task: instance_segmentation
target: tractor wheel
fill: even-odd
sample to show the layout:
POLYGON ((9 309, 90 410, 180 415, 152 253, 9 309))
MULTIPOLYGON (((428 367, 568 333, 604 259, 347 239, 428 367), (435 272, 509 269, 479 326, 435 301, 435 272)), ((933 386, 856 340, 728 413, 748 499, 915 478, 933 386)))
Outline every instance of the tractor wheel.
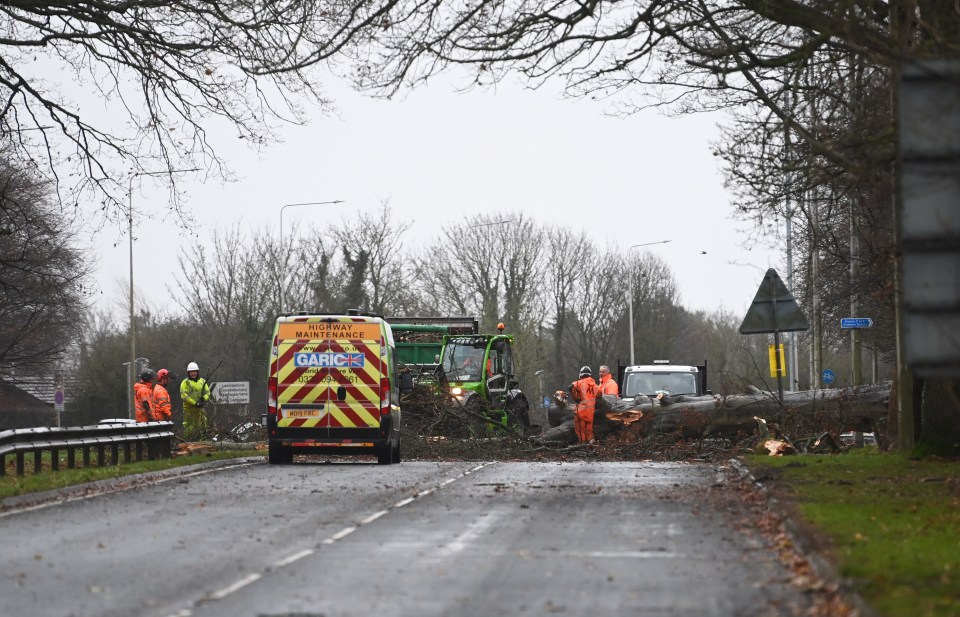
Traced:
POLYGON ((514 426, 519 425, 524 428, 530 428, 529 403, 524 396, 518 396, 509 403, 507 408, 508 420, 509 425, 514 426))

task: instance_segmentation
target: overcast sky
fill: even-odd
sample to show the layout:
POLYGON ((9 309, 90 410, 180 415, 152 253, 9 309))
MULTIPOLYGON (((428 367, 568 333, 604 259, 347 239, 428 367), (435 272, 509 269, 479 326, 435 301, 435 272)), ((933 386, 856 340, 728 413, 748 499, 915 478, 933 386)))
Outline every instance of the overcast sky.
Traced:
MULTIPOLYGON (((730 198, 708 144, 717 138, 718 113, 671 118, 652 110, 626 118, 606 117, 601 102, 561 100, 555 91, 533 91, 502 84, 494 91, 457 93, 451 83, 436 83, 394 101, 373 100, 343 88, 329 91, 339 109, 339 117, 316 115, 308 127, 287 127, 282 142, 258 154, 225 136, 216 146, 240 179, 232 184, 185 182, 187 201, 202 239, 217 226, 225 227, 239 220, 245 229, 278 229, 282 204, 343 199, 344 205, 288 208, 284 215, 285 237, 292 240, 294 219, 306 224, 351 219, 356 211, 373 212, 387 199, 396 219, 412 221, 406 242, 425 245, 446 226, 475 213, 520 210, 537 221, 588 229, 599 246, 619 247, 625 255, 631 245, 668 240, 672 243, 645 247, 672 266, 685 307, 712 312, 720 307, 742 314, 751 303, 767 267, 778 267, 780 254, 762 246, 746 251, 742 225, 731 218, 730 198)), ((138 222, 150 217, 149 228, 139 224, 134 234, 134 276, 136 289, 154 307, 169 306, 164 289, 173 286, 180 246, 191 239, 165 212, 165 193, 147 181, 133 199, 138 222)), ((94 240, 97 251, 98 307, 123 313, 129 270, 128 246, 124 228, 104 228, 94 240)))

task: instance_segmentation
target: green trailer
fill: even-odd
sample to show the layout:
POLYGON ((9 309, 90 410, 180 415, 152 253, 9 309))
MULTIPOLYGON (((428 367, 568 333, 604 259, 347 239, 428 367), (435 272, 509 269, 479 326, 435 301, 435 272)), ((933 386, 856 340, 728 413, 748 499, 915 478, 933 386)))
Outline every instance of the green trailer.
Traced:
POLYGON ((391 325, 396 343, 397 356, 399 363, 419 372, 428 367, 435 368, 439 364, 443 346, 443 336, 448 335, 476 334, 479 330, 479 324, 475 318, 465 317, 427 317, 423 318, 393 317, 385 320, 391 325))

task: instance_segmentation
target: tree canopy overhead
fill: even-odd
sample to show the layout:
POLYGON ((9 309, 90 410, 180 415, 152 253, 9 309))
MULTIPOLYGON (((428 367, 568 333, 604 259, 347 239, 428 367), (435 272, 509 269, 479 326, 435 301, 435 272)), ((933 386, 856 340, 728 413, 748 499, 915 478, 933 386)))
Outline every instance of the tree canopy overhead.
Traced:
MULTIPOLYGON (((319 83, 330 61, 363 89, 388 96, 429 78, 452 63, 472 66, 478 84, 488 84, 516 70, 533 86, 553 77, 565 81, 569 93, 602 96, 623 92, 627 112, 649 102, 679 103, 681 110, 738 105, 758 99, 784 119, 788 117, 781 95, 789 78, 782 69, 819 50, 862 55, 888 67, 910 52, 957 50, 960 19, 947 3, 936 0, 740 0, 721 3, 704 0, 643 0, 632 3, 597 0, 517 0, 499 3, 439 0, 177 0, 45 2, 11 0, 0 5, 0 133, 13 138, 22 155, 53 181, 60 199, 70 204, 95 201, 118 207, 136 176, 198 168, 208 175, 229 177, 212 134, 225 125, 254 148, 271 140, 279 122, 304 122, 306 105, 328 105, 319 83)), ((800 136, 817 145, 814 131, 790 119, 800 136)), ((819 143, 819 150, 842 161, 842 153, 819 143)), ((175 188, 176 172, 168 178, 175 188)))
POLYGON ((0 134, 13 140, 21 156, 54 181, 60 200, 68 204, 93 201, 115 206, 121 202, 135 176, 197 167, 207 174, 227 176, 210 134, 217 125, 226 123, 240 140, 258 146, 271 140, 278 122, 303 122, 305 104, 327 105, 312 68, 366 22, 353 10, 323 1, 169 0, 42 2, 11 0, 0 5, 0 134), (355 18, 342 19, 341 10, 351 13, 355 18))

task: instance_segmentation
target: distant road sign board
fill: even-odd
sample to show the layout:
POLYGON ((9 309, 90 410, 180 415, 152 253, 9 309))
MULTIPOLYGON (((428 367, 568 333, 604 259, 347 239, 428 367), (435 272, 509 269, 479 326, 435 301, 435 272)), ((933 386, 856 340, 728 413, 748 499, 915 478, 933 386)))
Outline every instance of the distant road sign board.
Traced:
POLYGON ((214 402, 218 404, 244 404, 249 403, 249 381, 242 382, 218 382, 214 383, 211 392, 214 402))
POLYGON ((833 371, 829 369, 822 370, 822 379, 823 383, 828 384, 828 385, 833 383, 835 379, 835 375, 833 371))
POLYGON ((873 320, 870 318, 858 318, 848 317, 846 318, 841 318, 841 328, 848 329, 871 328, 873 324, 873 320))
POLYGON ((809 329, 809 322, 799 307, 793 295, 787 288, 774 269, 770 268, 766 273, 759 287, 753 302, 749 308, 739 329, 740 334, 751 334, 774 333, 797 331, 805 331, 809 329))

